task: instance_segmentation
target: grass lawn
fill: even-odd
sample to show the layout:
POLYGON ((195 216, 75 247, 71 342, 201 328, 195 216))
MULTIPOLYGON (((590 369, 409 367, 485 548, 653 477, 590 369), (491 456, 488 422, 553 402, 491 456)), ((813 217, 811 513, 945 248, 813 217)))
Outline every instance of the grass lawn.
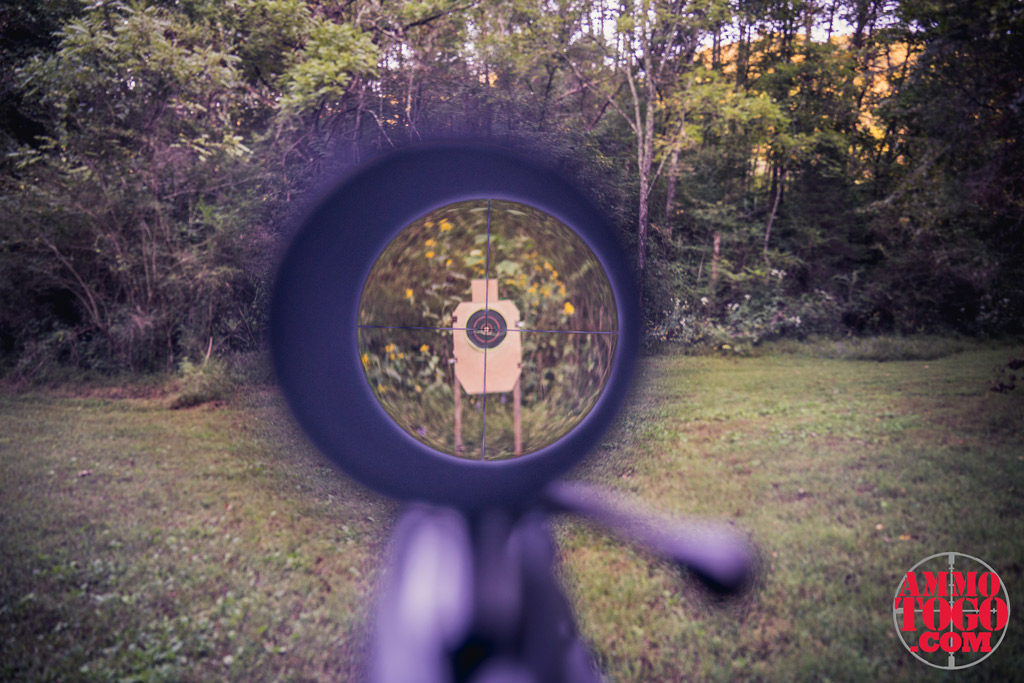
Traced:
MULTIPOLYGON (((1011 350, 973 348, 933 360, 884 362, 827 359, 792 353, 745 359, 660 356, 643 361, 632 401, 601 447, 574 476, 626 493, 646 507, 673 515, 726 518, 751 535, 763 561, 757 589, 744 600, 716 606, 668 567, 573 521, 558 524, 564 576, 585 634, 610 680, 932 680, 949 676, 918 662, 900 644, 893 627, 891 601, 901 575, 924 556, 952 550, 982 558, 1005 580, 1013 609, 1005 641, 989 659, 959 674, 968 680, 1020 680, 1024 633, 1019 615, 1024 607, 1024 389, 998 395, 987 384, 1011 350)), ((95 388, 0 394, 0 680, 349 680, 359 675, 372 590, 397 508, 336 473, 301 439, 273 389, 248 387, 228 402, 170 411, 168 396, 95 388)))

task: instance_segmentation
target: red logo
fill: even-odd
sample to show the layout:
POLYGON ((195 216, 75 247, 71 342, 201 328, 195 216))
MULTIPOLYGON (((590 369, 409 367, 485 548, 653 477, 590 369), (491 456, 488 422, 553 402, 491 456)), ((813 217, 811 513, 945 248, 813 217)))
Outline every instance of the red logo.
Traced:
POLYGON ((910 653, 929 666, 951 670, 967 668, 979 663, 992 654, 1004 638, 1010 612, 1010 605, 1006 587, 992 568, 980 559, 960 553, 948 552, 930 556, 920 561, 903 576, 896 591, 893 606, 894 623, 899 637, 910 653))

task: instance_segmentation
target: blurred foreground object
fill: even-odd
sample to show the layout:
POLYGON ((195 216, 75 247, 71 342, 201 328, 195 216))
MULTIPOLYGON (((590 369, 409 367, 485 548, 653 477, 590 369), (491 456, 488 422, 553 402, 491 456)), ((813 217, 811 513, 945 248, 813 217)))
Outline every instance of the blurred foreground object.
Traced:
POLYGON ((378 598, 371 679, 380 683, 471 681, 475 683, 600 681, 589 652, 577 632, 572 612, 555 575, 555 549, 548 522, 551 513, 573 513, 686 570, 717 595, 741 592, 751 582, 753 561, 745 542, 732 530, 710 525, 672 523, 640 517, 600 490, 580 485, 552 484, 542 504, 516 517, 499 508, 468 516, 449 508, 411 504, 402 514, 393 536, 391 561, 378 598))

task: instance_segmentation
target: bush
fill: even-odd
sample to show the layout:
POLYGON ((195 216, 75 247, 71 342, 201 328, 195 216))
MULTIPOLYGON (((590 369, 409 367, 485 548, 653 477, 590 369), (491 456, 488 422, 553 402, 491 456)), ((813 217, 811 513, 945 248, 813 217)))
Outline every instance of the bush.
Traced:
POLYGON ((262 386, 276 383, 268 351, 252 351, 250 352, 241 352, 229 355, 224 360, 230 380, 237 386, 262 386))
POLYGON ((659 348, 668 344, 685 346, 688 353, 725 352, 731 354, 750 355, 755 347, 766 342, 782 338, 803 339, 810 335, 836 335, 842 332, 842 306, 834 296, 825 291, 819 290, 796 299, 786 298, 777 288, 769 291, 738 296, 737 300, 724 304, 720 310, 712 310, 708 297, 702 297, 691 304, 679 298, 672 299, 672 310, 666 310, 658 321, 649 326, 645 335, 648 348, 659 348))
POLYGON ((992 382, 991 391, 1000 393, 1004 393, 1015 390, 1018 376, 1024 377, 1024 353, 1019 357, 1011 357, 1005 365, 1001 365, 997 368, 996 377, 992 382))
POLYGON ((969 343, 960 338, 926 335, 904 336, 850 337, 842 339, 830 339, 815 337, 799 342, 787 340, 776 341, 765 346, 765 351, 769 353, 798 355, 832 359, 886 361, 913 361, 934 360, 962 352, 968 348, 969 343))
POLYGON ((201 363, 194 363, 187 359, 181 361, 179 368, 182 378, 182 387, 178 395, 171 401, 170 408, 175 409, 192 407, 208 402, 229 399, 233 393, 235 384, 224 360, 211 356, 201 363))

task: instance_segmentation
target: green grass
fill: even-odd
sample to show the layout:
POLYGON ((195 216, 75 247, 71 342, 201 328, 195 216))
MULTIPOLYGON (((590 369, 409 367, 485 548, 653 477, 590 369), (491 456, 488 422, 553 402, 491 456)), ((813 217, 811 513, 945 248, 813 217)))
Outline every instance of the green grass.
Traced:
MULTIPOLYGON (((660 356, 644 361, 628 408, 598 450, 574 476, 624 492, 648 508, 674 515, 730 519, 755 541, 763 564, 757 589, 744 600, 717 606, 666 566, 574 521, 558 524, 564 575, 584 632, 610 680, 932 680, 943 677, 907 654, 892 628, 891 599, 901 575, 921 558, 947 549, 974 555, 990 563, 1007 583, 1013 612, 1005 641, 991 658, 961 674, 973 680, 1013 680, 1024 641, 1020 612, 1024 593, 1024 392, 988 392, 989 380, 1011 350, 971 347, 937 359, 885 363, 819 358, 815 351, 749 358, 660 356)), ((0 557, 0 679, 87 680, 346 680, 359 676, 372 590, 396 508, 335 473, 301 440, 274 392, 246 389, 229 402, 169 411, 167 398, 107 389, 0 395, 0 557)))
POLYGON ((919 334, 911 336, 885 335, 866 337, 852 337, 839 339, 811 337, 803 341, 788 339, 768 342, 757 348, 757 354, 770 355, 788 354, 832 359, 886 361, 934 360, 966 351, 986 348, 998 348, 1004 344, 1000 342, 985 342, 971 339, 919 334))
POLYGON ((287 418, 276 395, 265 390, 225 406, 169 411, 167 398, 143 399, 70 398, 44 394, 0 396, 0 497, 4 504, 0 549, 0 680, 88 680, 351 679, 359 670, 368 604, 393 507, 339 476, 305 444, 287 418))

